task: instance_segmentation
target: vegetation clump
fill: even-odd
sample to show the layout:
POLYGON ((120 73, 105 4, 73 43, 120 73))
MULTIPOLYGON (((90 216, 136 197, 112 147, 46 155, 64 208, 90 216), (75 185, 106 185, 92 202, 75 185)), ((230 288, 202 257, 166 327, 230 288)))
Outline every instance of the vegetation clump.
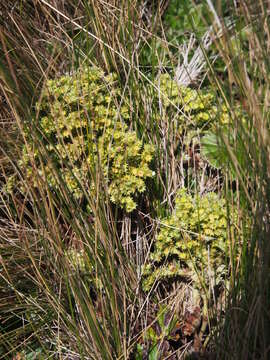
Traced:
POLYGON ((156 83, 159 91, 155 91, 154 97, 154 101, 159 108, 159 111, 156 111, 155 117, 156 121, 161 122, 168 118, 174 123, 174 129, 179 136, 180 136, 188 132, 194 136, 197 133, 201 134, 215 127, 218 118, 221 125, 229 124, 229 115, 225 106, 218 106, 216 96, 212 90, 204 90, 192 89, 191 87, 179 86, 175 80, 173 80, 169 74, 162 74, 156 83))
POLYGON ((0 204, 1 213, 0 270, 0 358, 14 359, 55 358, 80 359, 159 359, 202 358, 229 359, 270 358, 270 298, 269 294, 270 234, 270 123, 269 119, 270 27, 267 22, 268 8, 251 1, 189 1, 185 0, 149 1, 54 1, 53 7, 41 0, 17 1, 8 0, 0 6, 0 123, 1 149, 0 204), (98 66, 81 67, 77 64, 94 64, 98 66), (62 75, 44 78, 53 72, 62 75))
POLYGON ((57 79, 48 80, 40 102, 37 106, 38 115, 38 129, 42 137, 42 147, 33 142, 29 131, 27 136, 28 146, 24 146, 21 163, 27 170, 27 177, 32 178, 33 174, 28 147, 32 145, 31 154, 34 153, 34 161, 41 176, 45 176, 50 187, 56 190, 61 186, 55 175, 55 169, 60 175, 69 190, 77 200, 83 199, 84 189, 88 189, 94 194, 96 190, 94 173, 97 168, 101 169, 111 201, 129 212, 136 208, 135 196, 145 191, 145 180, 154 174, 149 167, 153 154, 153 149, 151 145, 145 144, 139 139, 134 131, 129 130, 128 124, 129 116, 129 107, 126 100, 121 97, 121 90, 116 84, 116 74, 105 75, 100 68, 90 67, 77 72, 73 75, 65 75, 57 79), (42 165, 41 158, 46 159, 42 165))
POLYGON ((201 197, 198 196, 194 197, 188 193, 186 189, 181 189, 178 193, 175 200, 175 208, 173 214, 167 218, 161 221, 161 228, 154 245, 154 250, 150 257, 152 263, 147 264, 144 270, 144 288, 147 292, 157 280, 165 281, 171 278, 179 278, 193 279, 198 286, 199 280, 198 275, 203 273, 204 280, 212 276, 216 282, 220 282, 226 273, 226 260, 228 260, 230 244, 227 234, 227 224, 228 220, 225 199, 219 198, 216 193, 211 192, 201 197))

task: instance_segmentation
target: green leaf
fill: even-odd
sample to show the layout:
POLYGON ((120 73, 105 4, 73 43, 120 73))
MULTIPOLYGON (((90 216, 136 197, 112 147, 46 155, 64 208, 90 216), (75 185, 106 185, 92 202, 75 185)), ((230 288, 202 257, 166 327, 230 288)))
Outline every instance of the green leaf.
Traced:
POLYGON ((201 153, 208 161, 213 167, 218 168, 224 167, 228 162, 229 158, 227 153, 225 144, 220 142, 222 141, 218 139, 217 135, 211 132, 209 132, 202 138, 201 143, 201 153))
POLYGON ((155 344, 152 348, 149 354, 149 360, 158 360, 159 358, 158 344, 155 344))
POLYGON ((137 344, 137 349, 135 357, 135 360, 143 360, 143 346, 141 344, 137 344))
POLYGON ((238 134, 235 136, 231 136, 228 129, 224 127, 222 130, 222 136, 217 135, 209 131, 201 140, 201 153, 208 161, 213 167, 218 168, 222 168, 226 167, 230 170, 231 174, 234 179, 236 178, 236 165, 239 169, 243 169, 249 165, 245 154, 246 152, 244 142, 242 138, 238 134), (227 144, 226 145, 222 139, 225 139, 227 144), (233 153, 233 159, 231 157, 233 153))

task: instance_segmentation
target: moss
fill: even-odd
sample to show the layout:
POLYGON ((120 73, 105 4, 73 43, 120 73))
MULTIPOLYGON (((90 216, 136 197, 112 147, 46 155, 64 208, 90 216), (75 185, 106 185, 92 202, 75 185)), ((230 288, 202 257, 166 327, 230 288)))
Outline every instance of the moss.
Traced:
POLYGON ((178 193, 175 200, 175 208, 173 214, 169 217, 161 221, 161 226, 160 231, 155 241, 154 249, 151 255, 151 262, 144 269, 144 289, 148 291, 156 280, 166 281, 170 278, 175 278, 179 277, 192 279, 198 283, 198 278, 195 271, 201 274, 205 271, 204 280, 212 273, 218 283, 226 273, 226 260, 228 260, 230 243, 227 234, 227 211, 224 199, 218 197, 216 193, 209 193, 201 197, 198 196, 194 197, 188 193, 186 189, 181 189, 178 193))
POLYGON ((153 154, 154 149, 148 144, 144 145, 134 131, 129 130, 129 106, 126 100, 121 97, 121 91, 116 82, 115 74, 105 75, 101 69, 94 67, 82 69, 71 76, 67 75, 47 81, 40 104, 36 104, 36 110, 39 114, 39 130, 42 135, 42 146, 37 146, 30 133, 26 133, 27 141, 31 148, 30 155, 25 145, 22 152, 21 166, 26 168, 26 175, 29 179, 34 177, 30 159, 34 155, 34 161, 40 175, 44 177, 51 188, 57 190, 60 186, 52 169, 51 162, 64 181, 71 193, 79 200, 83 198, 83 189, 95 193, 95 181, 91 180, 91 174, 96 174, 96 169, 101 168, 111 201, 129 212, 136 208, 136 195, 145 191, 145 180, 154 174, 149 167, 153 154), (44 159, 45 163, 41 167, 40 153, 44 159))

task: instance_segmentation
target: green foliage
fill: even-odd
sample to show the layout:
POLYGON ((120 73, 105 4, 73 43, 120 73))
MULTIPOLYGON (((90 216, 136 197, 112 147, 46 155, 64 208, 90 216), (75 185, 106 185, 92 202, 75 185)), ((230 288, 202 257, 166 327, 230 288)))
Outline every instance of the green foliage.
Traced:
POLYGON ((156 280, 165 280, 173 277, 192 278, 198 284, 197 272, 205 272, 205 278, 211 274, 215 276, 217 283, 226 272, 226 260, 229 254, 229 243, 227 233, 227 211, 224 199, 218 197, 218 195, 212 192, 201 197, 188 194, 186 189, 181 189, 178 193, 175 200, 175 208, 173 214, 169 217, 161 221, 161 229, 156 239, 153 252, 151 256, 152 263, 147 264, 144 270, 144 289, 148 291, 156 280))
POLYGON ((185 40, 185 33, 189 32, 193 32, 193 29, 196 29, 197 35, 202 36, 206 30, 207 26, 204 23, 202 17, 205 7, 202 3, 195 6, 191 1, 176 0, 172 0, 165 14, 164 19, 164 23, 167 37, 169 41, 175 41, 177 46, 185 40))
POLYGON ((112 74, 105 76, 104 72, 98 68, 91 67, 83 69, 72 75, 65 75, 58 79, 49 80, 43 93, 41 103, 36 105, 36 109, 39 113, 39 130, 42 136, 43 148, 33 142, 31 134, 27 132, 27 138, 28 146, 24 146, 21 163, 27 170, 27 178, 33 178, 33 171, 30 160, 32 155, 41 177, 45 177, 51 187, 56 191, 60 186, 56 178, 51 163, 61 176, 71 193, 80 201, 83 197, 83 189, 89 189, 93 194, 95 190, 94 182, 90 177, 99 167, 103 174, 111 201, 129 212, 136 208, 135 195, 145 191, 145 179, 151 177, 153 173, 148 166, 152 159, 153 149, 149 144, 144 145, 137 137, 136 132, 128 130, 129 107, 125 99, 121 99, 121 91, 116 82, 116 76, 112 74), (40 157, 44 158, 45 164, 41 164, 40 157), (31 147, 29 153, 29 143, 31 147))
POLYGON ((153 360, 157 360, 170 355, 168 348, 169 348, 168 343, 170 341, 177 341, 179 337, 178 331, 179 329, 179 321, 177 316, 168 311, 167 307, 163 305, 164 306, 160 306, 159 310, 156 316, 156 321, 151 326, 146 328, 140 341, 137 345, 137 349, 135 357, 136 360, 141 360, 145 358, 144 355, 146 351, 149 359, 153 360))
POLYGON ((213 167, 218 168, 225 166, 227 164, 229 160, 225 144, 221 143, 218 138, 217 135, 211 132, 209 132, 202 138, 201 145, 201 152, 203 155, 213 167))
MULTIPOLYGON (((250 165, 250 159, 247 159, 246 154, 246 146, 245 142, 241 136, 237 133, 232 130, 229 126, 223 126, 217 132, 209 131, 202 137, 201 142, 201 153, 213 167, 218 168, 225 168, 229 169, 232 178, 235 179, 237 178, 237 171, 241 172, 250 165), (233 148, 233 154, 234 158, 232 160, 232 156, 228 150, 228 146, 233 148)), ((248 134, 247 121, 245 113, 239 109, 234 110, 238 118, 238 127, 242 129, 243 133, 248 134)))

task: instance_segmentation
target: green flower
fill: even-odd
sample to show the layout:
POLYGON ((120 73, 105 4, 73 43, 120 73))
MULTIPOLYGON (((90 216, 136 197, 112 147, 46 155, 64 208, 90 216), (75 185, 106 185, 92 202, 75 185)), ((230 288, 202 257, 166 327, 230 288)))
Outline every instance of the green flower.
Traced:
MULTIPOLYGON (((229 240, 227 234, 227 211, 225 200, 221 198, 215 193, 211 192, 201 197, 189 194, 186 189, 181 189, 177 194, 175 201, 175 208, 172 215, 166 219, 161 220, 161 225, 159 233, 154 244, 154 249, 151 256, 152 267, 149 263, 143 272, 144 279, 143 283, 144 289, 148 291, 156 280, 165 281, 172 277, 188 277, 196 278, 195 268, 208 274, 209 267, 215 273, 216 279, 221 279, 225 274, 225 269, 224 265, 228 259, 229 253, 229 240)), ((231 224, 236 220, 236 214, 232 214, 231 224)))
MULTIPOLYGON (((34 153, 35 165, 42 177, 47 179, 48 184, 54 190, 60 190, 62 185, 54 175, 56 169, 61 176, 69 191, 80 201, 84 197, 82 187, 96 195, 95 186, 90 174, 100 169, 108 190, 111 201, 129 212, 136 208, 136 196, 146 190, 145 180, 154 176, 149 166, 152 160, 154 149, 148 144, 143 144, 134 131, 129 130, 128 122, 130 109, 128 101, 121 98, 121 91, 116 82, 117 77, 114 73, 106 75, 100 68, 90 67, 81 69, 74 74, 48 80, 42 95, 42 102, 35 106, 40 113, 39 128, 43 138, 42 148, 46 150, 42 165, 39 156, 40 150, 26 131, 26 137, 34 153)), ((22 151, 21 166, 25 171, 26 177, 33 177, 32 164, 26 146, 22 151)))
POLYGON ((173 120, 175 129, 179 136, 181 136, 185 133, 193 133, 193 137, 204 134, 208 130, 212 129, 218 123, 217 119, 219 119, 221 124, 227 124, 229 121, 229 116, 227 108, 223 106, 218 110, 216 105, 217 101, 216 97, 211 90, 195 90, 184 86, 180 86, 171 78, 169 74, 162 74, 156 81, 156 85, 160 90, 160 92, 157 91, 153 94, 154 96, 153 104, 151 104, 153 109, 154 118, 157 122, 166 121, 169 123, 173 120), (160 116, 161 110, 162 112, 162 116, 160 116))

